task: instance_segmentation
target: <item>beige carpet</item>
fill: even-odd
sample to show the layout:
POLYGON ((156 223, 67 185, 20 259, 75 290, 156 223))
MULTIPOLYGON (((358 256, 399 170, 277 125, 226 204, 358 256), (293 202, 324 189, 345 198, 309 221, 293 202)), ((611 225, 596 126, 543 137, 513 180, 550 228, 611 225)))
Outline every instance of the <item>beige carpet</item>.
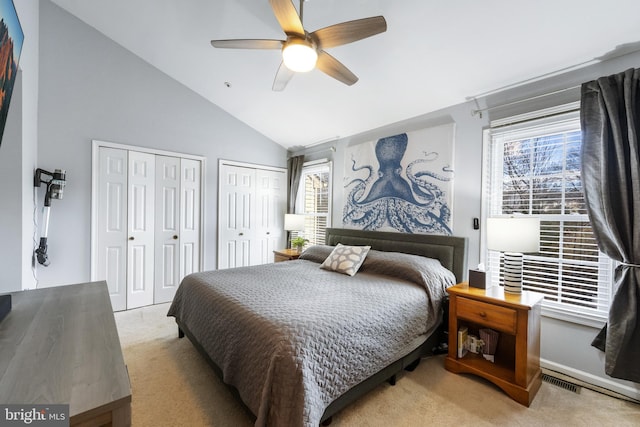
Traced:
MULTIPOLYGON (((452 374, 444 369, 443 356, 424 358, 415 371, 405 373, 393 387, 387 384, 382 385, 334 417, 331 427, 358 426, 561 426, 640 426, 640 405, 611 397, 583 388, 578 394, 544 382, 530 408, 519 405, 490 383, 474 376, 452 374)), ((134 427, 151 426, 205 426, 232 427, 253 425, 250 416, 229 390, 216 376, 187 338, 178 340, 176 322, 166 316, 168 303, 115 314, 121 341, 132 384, 132 421, 134 427)))

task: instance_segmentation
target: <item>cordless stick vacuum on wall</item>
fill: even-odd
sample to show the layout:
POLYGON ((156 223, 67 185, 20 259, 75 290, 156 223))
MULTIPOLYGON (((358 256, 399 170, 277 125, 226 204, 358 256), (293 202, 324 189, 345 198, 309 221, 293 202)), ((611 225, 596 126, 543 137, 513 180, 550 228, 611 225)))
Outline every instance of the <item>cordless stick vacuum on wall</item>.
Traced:
POLYGON ((62 199, 64 188, 66 184, 66 174, 65 170, 55 169, 54 173, 38 168, 35 173, 34 182, 34 187, 40 187, 41 183, 46 183, 46 190, 43 211, 43 229, 38 248, 34 251, 39 263, 44 266, 48 266, 50 262, 47 253, 47 239, 50 211, 51 199, 62 199), (43 179, 43 175, 49 176, 49 179, 43 179))

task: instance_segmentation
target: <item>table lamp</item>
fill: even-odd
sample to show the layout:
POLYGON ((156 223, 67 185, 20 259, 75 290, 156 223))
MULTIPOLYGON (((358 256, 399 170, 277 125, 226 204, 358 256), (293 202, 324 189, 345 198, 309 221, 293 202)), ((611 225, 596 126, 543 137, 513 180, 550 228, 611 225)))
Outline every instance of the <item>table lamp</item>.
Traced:
POLYGON ((294 231, 305 231, 305 215, 297 214, 285 214, 284 223, 284 229, 289 232, 294 231))
POLYGON ((523 253, 539 252, 540 244, 540 222, 539 218, 526 217, 502 217, 498 218, 487 218, 487 246, 489 250, 504 252, 504 287, 506 293, 520 294, 522 289, 522 275, 523 253))

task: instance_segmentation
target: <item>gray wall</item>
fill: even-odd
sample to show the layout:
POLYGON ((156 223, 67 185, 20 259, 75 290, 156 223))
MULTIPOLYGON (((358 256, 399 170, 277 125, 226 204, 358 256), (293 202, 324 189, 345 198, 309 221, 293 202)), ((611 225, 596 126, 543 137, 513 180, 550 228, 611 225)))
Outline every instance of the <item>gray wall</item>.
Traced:
MULTIPOLYGON (((216 267, 217 189, 218 158, 286 167, 286 150, 161 72, 49 1, 42 1, 40 12, 40 65, 38 166, 48 170, 59 168, 67 170, 67 182, 64 199, 52 201, 49 236, 50 267, 38 267, 39 286, 46 286, 82 282, 90 279, 91 144, 94 139, 205 156, 207 160, 205 206, 205 268, 211 269, 216 267)), ((42 193, 37 203, 42 204, 42 193)))
MULTIPOLYGON (((305 154, 306 160, 328 158, 334 160, 333 191, 333 227, 341 227, 345 193, 342 185, 344 174, 344 155, 346 147, 386 136, 445 123, 455 123, 453 233, 469 238, 469 266, 476 266, 480 260, 480 232, 472 229, 472 219, 481 215, 482 154, 483 132, 492 120, 556 105, 579 100, 579 85, 584 82, 640 65, 640 53, 631 54, 614 58, 582 69, 479 98, 478 105, 482 107, 492 107, 490 111, 485 111, 481 116, 471 114, 478 106, 473 102, 468 102, 361 134, 298 151, 292 154, 305 154), (575 88, 550 96, 538 96, 567 88, 575 88), (526 102, 511 103, 531 97, 537 97, 526 102), (335 146, 335 152, 330 149, 335 146)), ((604 372, 603 353, 589 345, 600 329, 542 316, 541 356, 545 367, 563 372, 584 381, 640 399, 640 384, 609 378, 604 372)))
POLYGON ((0 248, 0 293, 19 290, 33 283, 31 264, 33 225, 32 217, 33 207, 33 171, 36 163, 37 145, 38 64, 39 2, 31 0, 15 0, 14 3, 25 37, 19 63, 19 70, 13 94, 0 153, 0 234, 3 238, 0 248))
POLYGON ((37 127, 38 117, 39 41, 39 12, 40 2, 29 0, 15 0, 14 2, 25 37, 23 48, 20 59, 20 67, 22 71, 22 114, 21 118, 22 135, 21 158, 17 162, 21 162, 22 202, 22 215, 17 225, 22 231, 22 261, 20 266, 22 278, 22 288, 31 286, 34 282, 34 277, 32 269, 32 260, 33 246, 32 241, 34 230, 32 216, 34 208, 34 200, 33 173, 37 164, 38 131, 37 127))
POLYGON ((2 240, 0 247, 0 268, 2 272, 0 279, 0 294, 21 289, 21 251, 16 249, 22 247, 21 218, 22 197, 21 174, 22 140, 22 73, 18 72, 6 124, 0 147, 0 202, 0 233, 2 240))

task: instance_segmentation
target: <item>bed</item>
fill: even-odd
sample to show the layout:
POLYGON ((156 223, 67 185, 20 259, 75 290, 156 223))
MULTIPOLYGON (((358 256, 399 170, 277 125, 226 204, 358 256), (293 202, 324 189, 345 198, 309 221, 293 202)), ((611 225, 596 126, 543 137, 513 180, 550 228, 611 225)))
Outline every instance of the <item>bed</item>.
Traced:
POLYGON ((188 276, 182 281, 168 312, 177 322, 180 337, 186 335, 212 366, 225 383, 232 386, 238 396, 255 417, 255 426, 316 426, 331 420, 332 416, 347 405, 384 381, 395 381, 396 373, 414 365, 435 346, 437 329, 442 319, 442 307, 447 287, 463 280, 467 269, 467 238, 382 232, 329 228, 326 235, 326 245, 314 246, 304 251, 298 260, 258 266, 196 273, 188 276), (371 247, 358 272, 351 276, 319 267, 338 244, 371 247))

